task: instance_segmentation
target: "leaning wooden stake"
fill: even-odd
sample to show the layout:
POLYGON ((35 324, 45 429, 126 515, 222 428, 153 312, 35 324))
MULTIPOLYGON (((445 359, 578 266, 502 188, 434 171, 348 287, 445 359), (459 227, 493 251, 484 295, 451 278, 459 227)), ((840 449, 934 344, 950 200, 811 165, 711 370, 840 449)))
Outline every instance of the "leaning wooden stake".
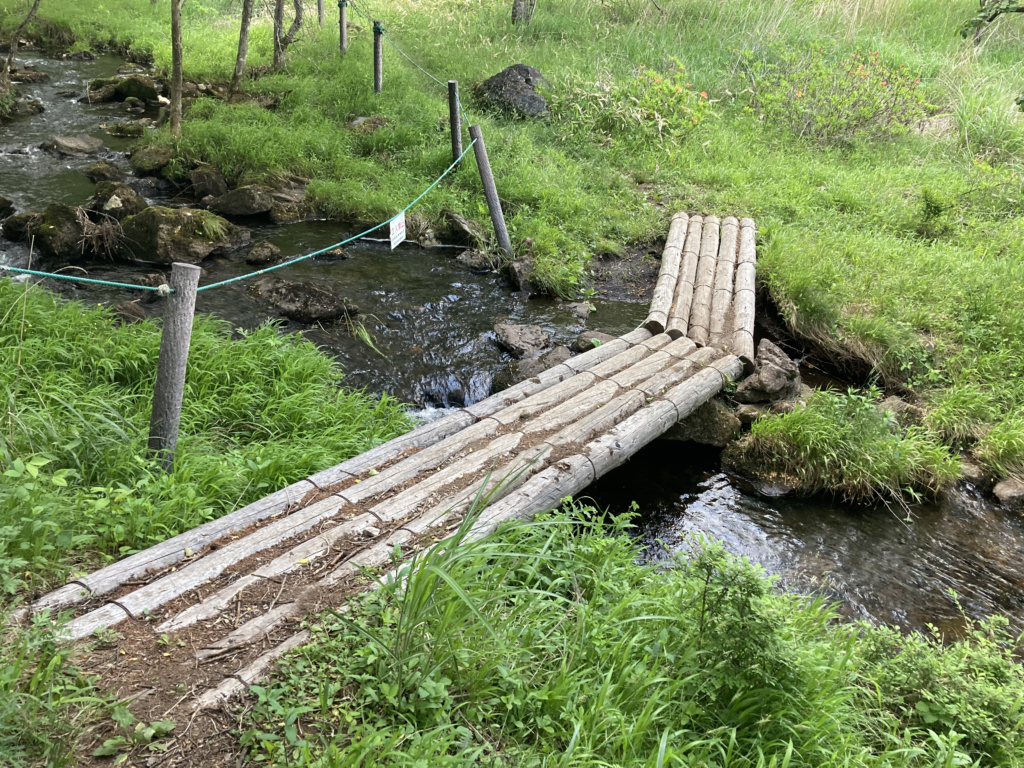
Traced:
POLYGON ((378 20, 373 20, 374 49, 374 93, 382 93, 383 73, 383 27, 382 22, 378 20))
POLYGON ((755 226, 753 220, 746 218, 740 222, 740 241, 739 254, 736 273, 734 299, 733 352, 741 358, 748 369, 754 364, 754 324, 756 269, 755 226))
POLYGON ((463 153, 461 129, 461 120, 459 112, 459 101, 458 80, 448 80, 449 115, 453 163, 457 162, 463 153))
POLYGON ((156 380, 154 390, 148 446, 150 452, 154 454, 168 472, 172 469, 178 434, 197 287, 201 271, 197 266, 179 263, 173 263, 169 286, 174 290, 168 299, 167 311, 164 317, 156 380))
POLYGON ((343 55, 347 52, 348 46, 347 23, 347 10, 348 4, 347 0, 342 0, 338 3, 339 13, 340 50, 343 55))
POLYGON ((514 257, 502 210, 488 158, 481 130, 479 125, 471 125, 469 129, 470 137, 475 140, 474 151, 484 191, 497 241, 500 248, 508 259, 514 257))
POLYGON ((719 221, 717 217, 709 216, 705 218, 700 254, 697 269, 694 291, 687 335, 700 346, 706 345, 709 340, 710 317, 716 264, 719 247, 719 221))
POLYGON ((686 213, 680 212, 673 216, 662 257, 659 275, 654 291, 649 314, 643 326, 653 334, 663 333, 667 326, 680 267, 682 251, 686 235, 689 218, 686 213))

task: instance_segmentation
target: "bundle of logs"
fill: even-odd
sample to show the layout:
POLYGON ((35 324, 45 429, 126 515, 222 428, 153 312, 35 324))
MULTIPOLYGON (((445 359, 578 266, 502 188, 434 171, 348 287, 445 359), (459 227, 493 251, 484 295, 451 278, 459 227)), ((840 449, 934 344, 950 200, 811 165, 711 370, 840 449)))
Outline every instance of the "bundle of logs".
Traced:
POLYGON ((214 706, 261 678, 279 655, 307 641, 308 634, 293 625, 306 614, 343 603, 347 596, 372 584, 365 570, 390 566, 397 547, 404 555, 448 535, 479 498, 487 500, 469 535, 487 535, 503 521, 548 510, 624 462, 743 374, 744 360, 713 343, 753 356, 753 344, 745 345, 753 317, 753 225, 726 218, 720 238, 717 219, 677 215, 673 220, 652 309, 645 327, 585 352, 499 393, 272 494, 252 504, 83 577, 39 599, 20 614, 72 608, 76 615, 64 629, 69 639, 80 639, 130 619, 148 635, 175 637, 190 653, 193 679, 203 663, 204 677, 193 707, 214 706))

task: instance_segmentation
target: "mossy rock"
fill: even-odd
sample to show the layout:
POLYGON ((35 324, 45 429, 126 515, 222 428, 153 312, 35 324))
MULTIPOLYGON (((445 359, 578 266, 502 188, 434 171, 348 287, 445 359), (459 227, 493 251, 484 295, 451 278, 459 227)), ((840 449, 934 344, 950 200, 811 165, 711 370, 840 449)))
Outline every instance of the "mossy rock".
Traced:
POLYGON ((158 176, 174 157, 173 148, 161 145, 152 145, 136 149, 131 156, 130 163, 137 174, 148 176, 158 176))
POLYGON ((122 223, 124 238, 121 254, 126 258, 141 261, 169 264, 175 262, 195 264, 211 255, 232 252, 249 242, 249 231, 231 224, 224 219, 210 212, 196 209, 172 209, 160 206, 150 206, 137 215, 127 217, 122 223))
POLYGON ((81 173, 95 183, 106 181, 123 181, 127 175, 111 163, 104 160, 92 164, 81 173))
POLYGON ((144 135, 145 129, 143 126, 135 123, 118 123, 107 127, 106 132, 110 135, 119 137, 134 138, 140 138, 144 135))
POLYGON ((26 241, 38 225, 41 219, 40 213, 26 212, 13 215, 5 219, 3 223, 3 235, 5 239, 14 242, 26 241))
POLYGON ((111 216, 119 221, 139 213, 148 207, 145 199, 124 183, 118 182, 104 181, 97 184, 94 196, 88 206, 88 210, 111 216))
POLYGON ((33 232, 37 246, 43 255, 67 261, 80 260, 83 254, 82 244, 84 231, 77 209, 61 204, 50 204, 43 212, 40 219, 33 232))
POLYGON ((126 100, 130 98, 134 98, 144 102, 149 101, 156 101, 159 95, 155 84, 149 77, 135 75, 121 80, 116 85, 116 93, 120 100, 126 100))

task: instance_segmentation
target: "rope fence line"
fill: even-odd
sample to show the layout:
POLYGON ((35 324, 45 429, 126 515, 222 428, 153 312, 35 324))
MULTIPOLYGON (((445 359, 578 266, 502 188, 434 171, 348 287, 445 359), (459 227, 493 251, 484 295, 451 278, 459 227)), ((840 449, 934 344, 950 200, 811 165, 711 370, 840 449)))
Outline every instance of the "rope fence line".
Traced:
POLYGON ((63 280, 71 282, 85 283, 115 287, 125 289, 151 291, 163 296, 173 293, 173 289, 166 285, 156 286, 148 286, 78 277, 59 273, 53 273, 0 265, 0 272, 10 272, 63 280))

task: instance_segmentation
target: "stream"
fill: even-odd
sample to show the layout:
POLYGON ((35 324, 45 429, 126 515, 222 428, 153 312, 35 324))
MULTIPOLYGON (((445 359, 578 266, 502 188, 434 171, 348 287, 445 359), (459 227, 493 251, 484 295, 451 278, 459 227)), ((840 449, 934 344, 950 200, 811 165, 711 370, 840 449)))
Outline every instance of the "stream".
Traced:
MULTIPOLYGON (((969 618, 1003 612, 1017 631, 1024 629, 1024 521, 997 507, 987 495, 964 484, 934 503, 906 510, 845 505, 825 497, 799 499, 766 497, 746 481, 723 470, 717 449, 659 440, 590 487, 585 494, 597 506, 618 513, 639 505, 636 532, 650 560, 665 561, 696 532, 719 538, 729 550, 761 564, 784 589, 822 594, 837 601, 847 617, 892 623, 910 631, 933 624, 945 633, 958 634, 964 624, 951 589, 969 618)), ((468 405, 490 395, 493 376, 512 359, 495 342, 493 327, 497 321, 536 324, 548 332, 554 344, 568 344, 585 329, 619 335, 637 327, 646 314, 647 304, 592 298, 594 310, 585 322, 557 300, 523 300, 497 274, 473 272, 450 257, 459 251, 404 244, 394 251, 379 242, 361 241, 346 247, 347 260, 311 259, 277 272, 288 279, 312 282, 357 304, 374 346, 354 336, 344 324, 311 327, 282 320, 283 330, 298 330, 342 363, 348 385, 391 395, 427 410, 468 405)), ((72 90, 82 94, 89 79, 113 76, 124 63, 110 56, 87 62, 48 59, 29 54, 18 59, 51 75, 50 82, 21 88, 46 106, 43 113, 0 124, 0 193, 14 201, 17 212, 40 211, 52 201, 81 206, 93 193, 93 184, 80 173, 98 157, 59 157, 37 148, 49 136, 90 134, 105 140, 108 160, 127 170, 123 152, 131 141, 108 136, 99 125, 127 118, 121 104, 85 105, 58 93, 72 90)), ((328 246, 352 234, 338 223, 317 221, 289 225, 251 224, 253 242, 264 238, 279 246, 285 259, 328 246)), ((254 328, 268 319, 266 306, 249 294, 247 281, 199 294, 196 311, 214 314, 240 329, 254 328)), ((56 287, 66 297, 113 305, 130 297, 121 291, 63 283, 56 287)), ((253 271, 243 260, 213 259, 203 263, 203 284, 253 271)), ((89 277, 133 282, 153 267, 108 264, 91 267, 89 277)), ((0 263, 24 267, 28 255, 26 246, 0 239, 0 263)), ((171 189, 147 198, 151 203, 171 204, 171 189)), ((159 303, 144 305, 151 315, 159 303)))

